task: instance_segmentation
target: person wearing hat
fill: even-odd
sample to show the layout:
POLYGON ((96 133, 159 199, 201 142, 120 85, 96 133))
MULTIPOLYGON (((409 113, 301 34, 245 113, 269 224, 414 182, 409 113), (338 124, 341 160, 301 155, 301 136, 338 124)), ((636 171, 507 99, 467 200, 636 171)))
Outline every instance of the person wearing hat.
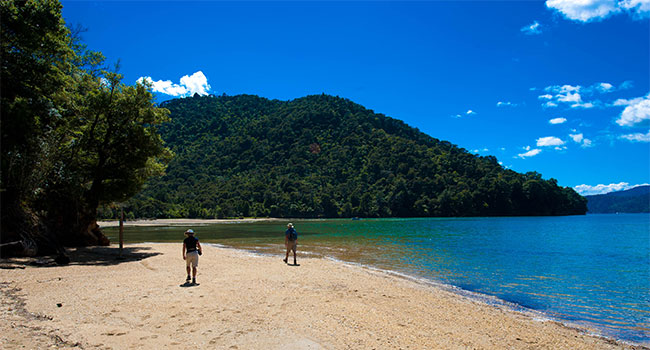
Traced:
POLYGON ((183 242, 183 258, 186 262, 186 268, 187 274, 186 283, 190 282, 190 266, 192 273, 192 283, 196 285, 196 277, 199 257, 202 253, 202 249, 198 239, 194 236, 194 232, 192 229, 188 229, 185 233, 186 237, 183 242))
POLYGON ((286 264, 287 263, 290 251, 293 251, 294 265, 297 265, 296 260, 297 238, 298 235, 292 223, 288 223, 288 228, 285 233, 285 238, 286 254, 283 260, 286 264))

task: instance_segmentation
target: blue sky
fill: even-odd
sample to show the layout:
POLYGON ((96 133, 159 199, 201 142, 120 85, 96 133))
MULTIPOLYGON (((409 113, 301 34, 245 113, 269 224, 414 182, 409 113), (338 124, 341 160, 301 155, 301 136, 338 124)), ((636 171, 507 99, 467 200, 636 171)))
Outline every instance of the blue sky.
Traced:
POLYGON ((104 52, 109 64, 121 60, 120 71, 129 85, 140 79, 152 80, 159 101, 194 94, 254 94, 269 98, 288 100, 311 94, 325 93, 348 98, 370 109, 401 120, 434 137, 451 142, 479 155, 494 155, 504 166, 519 172, 538 171, 546 178, 556 178, 560 185, 573 187, 583 194, 600 193, 650 183, 650 0, 550 0, 546 1, 376 2, 87 2, 63 1, 63 15, 68 25, 80 24, 89 30, 82 35, 90 49, 104 52))

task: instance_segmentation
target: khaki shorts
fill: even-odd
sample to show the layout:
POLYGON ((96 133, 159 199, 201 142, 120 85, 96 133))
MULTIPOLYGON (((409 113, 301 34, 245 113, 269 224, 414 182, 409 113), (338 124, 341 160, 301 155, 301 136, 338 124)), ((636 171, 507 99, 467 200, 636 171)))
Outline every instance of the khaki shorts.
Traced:
POLYGON ((294 250, 292 251, 296 251, 297 247, 297 242, 296 240, 290 241, 292 240, 288 240, 286 245, 287 251, 294 250))
POLYGON ((192 251, 194 252, 190 252, 186 253, 186 266, 188 266, 197 267, 199 258, 198 251, 192 251))

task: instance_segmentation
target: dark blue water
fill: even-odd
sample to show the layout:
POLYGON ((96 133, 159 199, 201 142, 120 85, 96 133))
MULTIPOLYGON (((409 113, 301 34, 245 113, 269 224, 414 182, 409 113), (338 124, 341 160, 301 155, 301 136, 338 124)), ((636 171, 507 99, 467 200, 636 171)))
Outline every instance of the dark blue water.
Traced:
MULTIPOLYGON (((495 297, 522 307, 538 311, 551 318, 592 329, 603 335, 644 344, 650 344, 650 214, 621 214, 559 217, 458 218, 412 219, 313 220, 294 222, 300 234, 299 250, 302 255, 324 256, 406 274, 459 287, 465 290, 495 297)), ((275 254, 282 254, 284 223, 266 223, 217 225, 193 227, 202 240, 275 254)), ((184 227, 130 228, 126 236, 138 237, 130 241, 163 241, 181 239, 184 227)))

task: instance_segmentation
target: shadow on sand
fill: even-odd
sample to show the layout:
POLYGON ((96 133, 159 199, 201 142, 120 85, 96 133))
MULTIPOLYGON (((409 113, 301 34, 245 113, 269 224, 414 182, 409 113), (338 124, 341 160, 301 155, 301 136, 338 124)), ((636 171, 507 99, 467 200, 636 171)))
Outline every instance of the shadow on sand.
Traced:
MULTIPOLYGON (((117 246, 97 246, 95 247, 75 247, 66 249, 68 255, 70 259, 69 265, 111 266, 126 262, 138 261, 162 254, 160 253, 151 251, 151 247, 124 247, 121 257, 117 246)), ((0 259, 0 268, 7 269, 20 269, 26 266, 47 267, 61 266, 54 261, 55 256, 45 256, 43 257, 13 257, 0 259)))
POLYGON ((185 282, 185 283, 180 285, 180 287, 186 288, 189 287, 193 287, 201 285, 199 284, 201 283, 197 283, 185 282))

